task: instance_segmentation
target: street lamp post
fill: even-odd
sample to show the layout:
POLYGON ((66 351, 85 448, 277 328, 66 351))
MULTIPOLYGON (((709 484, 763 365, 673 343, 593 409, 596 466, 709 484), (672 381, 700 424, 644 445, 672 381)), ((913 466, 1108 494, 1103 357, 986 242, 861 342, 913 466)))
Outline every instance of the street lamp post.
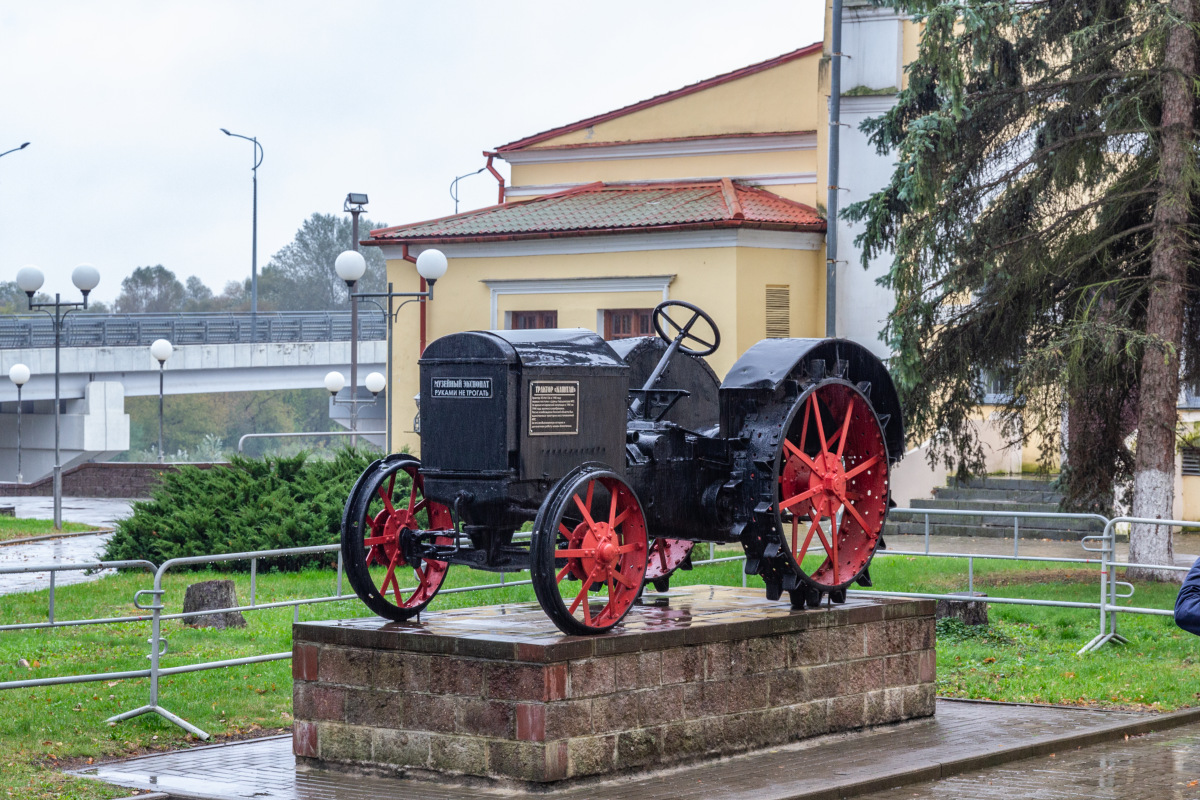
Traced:
POLYGON ((17 484, 23 483, 21 430, 22 426, 22 390, 24 385, 30 378, 30 370, 25 364, 16 364, 9 370, 9 377, 17 389, 17 435, 16 439, 17 459, 17 484))
POLYGON ((30 142, 25 142, 19 146, 6 151, 0 153, 0 157, 2 157, 16 151, 22 150, 29 146, 30 142))
MULTIPOLYGON (((386 298, 388 302, 387 315, 387 324, 388 356, 386 385, 391 387, 393 370, 392 357, 392 327, 401 308, 411 302, 425 303, 432 300, 434 285, 447 271, 448 263, 446 256, 440 251, 435 249, 429 249, 420 253, 416 262, 417 273, 427 282, 428 290, 421 292, 392 292, 392 283, 388 283, 387 292, 371 293, 351 293, 352 303, 354 299, 386 298), (392 303, 394 298, 408 298, 393 310, 392 303)), ((392 439, 392 414, 390 410, 391 401, 389 398, 389 411, 386 415, 386 440, 385 447, 390 448, 392 439)))
MULTIPOLYGON (((335 270, 341 279, 345 281, 349 297, 351 312, 350 346, 351 352, 351 372, 352 402, 356 397, 357 386, 358 314, 358 305, 354 291, 355 284, 365 273, 366 266, 364 257, 356 249, 342 252, 335 260, 335 270)), ((351 403, 351 446, 356 446, 357 416, 357 403, 351 403)))
POLYGON ((151 354, 158 362, 160 370, 158 414, 159 429, 158 434, 158 463, 164 463, 164 443, 163 428, 164 406, 164 374, 165 362, 173 354, 173 345, 167 339, 157 339, 151 344, 150 349, 151 354))
POLYGON ((249 137, 231 132, 226 129, 219 129, 228 136, 244 139, 253 143, 255 160, 252 170, 253 174, 253 205, 252 228, 252 272, 251 293, 252 333, 253 340, 257 341, 256 332, 257 296, 257 219, 257 170, 263 159, 263 149, 256 137, 249 137))
POLYGON ((57 292, 53 302, 34 302, 34 295, 41 287, 44 281, 43 273, 36 267, 28 265, 18 271, 16 281, 20 289, 27 294, 29 310, 42 311, 51 317, 54 329, 55 363, 55 405, 54 409, 55 447, 53 474, 54 514, 54 526, 57 531, 62 531, 62 472, 60 442, 61 436, 61 374, 60 363, 61 335, 66 317, 71 311, 87 308, 88 294, 98 285, 100 278, 99 272, 91 264, 81 264, 72 271, 72 282, 82 293, 83 301, 63 302, 57 292))
MULTIPOLYGON (((338 400, 336 396, 346 385, 345 377, 338 371, 330 371, 324 378, 325 387, 332 397, 332 402, 336 405, 349 405, 351 410, 351 428, 352 432, 356 431, 357 411, 359 405, 366 404, 373 404, 377 401, 379 393, 385 388, 387 381, 383 375, 377 372, 372 372, 367 375, 365 381, 365 386, 372 395, 370 400, 361 399, 357 397, 357 384, 351 384, 351 398, 344 400, 338 400)), ((351 435, 351 447, 356 446, 356 435, 351 435)))

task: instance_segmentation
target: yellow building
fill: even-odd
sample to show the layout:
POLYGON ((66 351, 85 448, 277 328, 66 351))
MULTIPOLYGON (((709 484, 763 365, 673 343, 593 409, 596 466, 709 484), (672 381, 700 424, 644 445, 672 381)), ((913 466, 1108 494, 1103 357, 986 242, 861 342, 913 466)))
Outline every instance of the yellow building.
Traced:
POLYGON ((412 263, 423 249, 434 247, 447 254, 451 267, 420 314, 401 314, 393 327, 392 449, 420 447, 413 426, 418 380, 417 358, 427 341, 458 330, 545 327, 585 327, 611 338, 650 334, 649 310, 665 299, 689 300, 710 312, 722 331, 722 347, 708 361, 722 376, 742 352, 764 337, 821 337, 825 328, 825 222, 817 212, 818 130, 827 112, 817 87, 822 47, 819 43, 687 87, 498 147, 492 155, 510 162, 512 183, 498 205, 428 221, 372 231, 367 243, 382 248, 396 292, 424 289, 412 263))

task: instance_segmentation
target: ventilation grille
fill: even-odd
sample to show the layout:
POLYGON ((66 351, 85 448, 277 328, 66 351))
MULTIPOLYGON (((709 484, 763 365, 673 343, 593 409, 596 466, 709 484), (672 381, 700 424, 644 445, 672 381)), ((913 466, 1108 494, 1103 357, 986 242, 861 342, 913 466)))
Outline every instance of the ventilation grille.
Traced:
POLYGON ((1200 476, 1200 448, 1192 447, 1184 447, 1181 452, 1182 458, 1182 476, 1200 476))
POLYGON ((790 286, 783 286, 767 285, 766 290, 765 317, 766 321, 766 338, 790 338, 790 286))

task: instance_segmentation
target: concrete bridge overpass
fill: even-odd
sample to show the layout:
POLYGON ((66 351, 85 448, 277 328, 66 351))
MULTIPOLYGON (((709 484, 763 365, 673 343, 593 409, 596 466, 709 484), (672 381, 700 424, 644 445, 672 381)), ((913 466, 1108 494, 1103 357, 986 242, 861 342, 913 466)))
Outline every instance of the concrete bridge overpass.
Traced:
MULTIPOLYGON (((106 460, 129 448, 129 418, 124 409, 124 397, 157 395, 159 364, 149 353, 150 342, 162 337, 175 344, 175 351, 165 366, 164 393, 180 394, 320 388, 325 374, 333 368, 349 373, 351 332, 349 312, 277 312, 273 313, 165 314, 72 314, 66 318, 60 348, 61 446, 64 467, 90 460, 106 460)), ((9 368, 19 362, 29 367, 33 375, 22 391, 22 467, 27 482, 50 472, 53 465, 54 331, 47 315, 0 315, 0 481, 16 479, 16 388, 7 378, 9 368)), ((385 314, 359 308, 359 381, 368 371, 386 371, 385 314)), ((377 429, 366 408, 367 418, 361 428, 377 429)), ((343 420, 344 407, 336 407, 335 419, 343 420)))

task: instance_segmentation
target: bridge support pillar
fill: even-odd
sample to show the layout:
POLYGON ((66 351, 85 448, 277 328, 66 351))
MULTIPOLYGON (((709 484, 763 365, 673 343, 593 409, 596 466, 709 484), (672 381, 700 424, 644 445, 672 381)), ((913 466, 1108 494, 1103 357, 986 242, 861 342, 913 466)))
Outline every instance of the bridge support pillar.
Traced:
MULTIPOLYGON (((60 418, 62 465, 64 469, 86 461, 107 461, 130 447, 130 419, 124 408, 124 387, 118 382, 94 381, 86 384, 83 399, 64 399, 60 418)), ((26 482, 32 482, 52 473, 54 462, 54 400, 26 400, 22 406, 22 470, 26 482)), ((0 403, 0 482, 15 481, 17 468, 16 445, 17 408, 15 402, 0 403)))

